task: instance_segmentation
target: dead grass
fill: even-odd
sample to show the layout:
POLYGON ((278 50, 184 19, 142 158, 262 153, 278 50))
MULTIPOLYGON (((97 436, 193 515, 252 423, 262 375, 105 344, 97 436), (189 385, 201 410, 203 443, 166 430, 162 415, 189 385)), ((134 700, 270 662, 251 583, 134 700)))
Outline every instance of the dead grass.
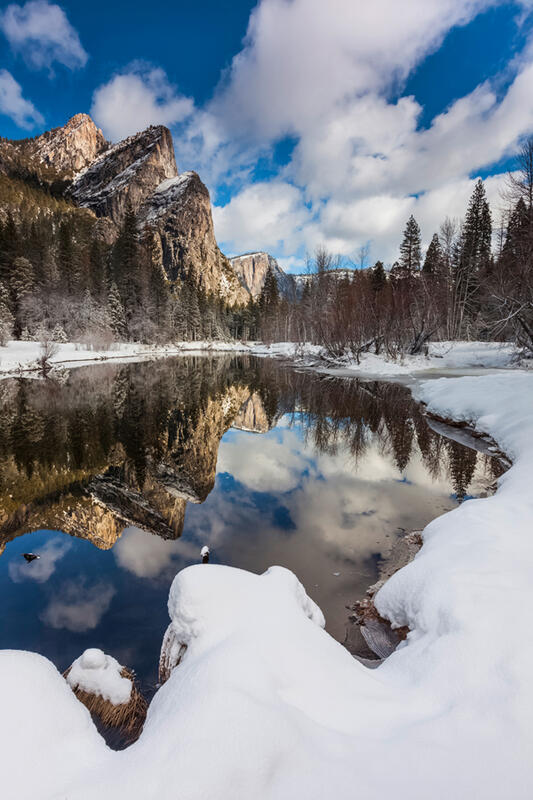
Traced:
MULTIPOLYGON (((127 703, 116 705, 105 699, 100 695, 89 693, 77 687, 72 689, 77 698, 83 703, 92 715, 98 717, 104 727, 119 729, 129 743, 136 741, 141 733, 146 716, 148 704, 136 686, 133 675, 126 667, 121 670, 121 676, 132 681, 132 687, 130 699, 127 703)), ((70 671, 70 668, 63 674, 66 679, 70 671)))

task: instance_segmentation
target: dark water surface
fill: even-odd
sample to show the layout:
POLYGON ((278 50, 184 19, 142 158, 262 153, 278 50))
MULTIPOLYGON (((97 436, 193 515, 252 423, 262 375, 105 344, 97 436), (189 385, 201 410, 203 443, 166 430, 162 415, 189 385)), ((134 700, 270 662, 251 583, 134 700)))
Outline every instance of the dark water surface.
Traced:
POLYGON ((499 471, 493 460, 431 431, 406 387, 395 384, 336 379, 300 372, 268 360, 222 356, 183 358, 152 363, 94 366, 75 370, 62 383, 21 379, 0 381, 0 648, 21 648, 42 652, 63 671, 87 646, 100 647, 137 673, 146 688, 155 684, 160 646, 168 621, 166 603, 170 584, 177 571, 199 560, 202 545, 211 547, 211 561, 261 572, 275 563, 291 568, 325 613, 329 632, 343 642, 348 615, 346 606, 363 597, 368 586, 377 579, 380 559, 386 558, 402 530, 418 529, 465 498, 483 493, 499 471), (26 564, 23 552, 37 552, 41 559, 26 564))

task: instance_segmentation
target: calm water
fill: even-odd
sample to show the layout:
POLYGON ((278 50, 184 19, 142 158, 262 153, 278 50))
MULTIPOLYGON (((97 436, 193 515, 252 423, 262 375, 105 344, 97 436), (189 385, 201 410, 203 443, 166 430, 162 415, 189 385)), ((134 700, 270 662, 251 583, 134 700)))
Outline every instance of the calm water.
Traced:
POLYGON ((0 601, 3 611, 0 632, 0 648, 25 648, 45 654, 63 671, 88 646, 100 647, 136 672, 146 688, 155 685, 160 645, 168 620, 166 604, 171 579, 181 568, 199 561, 201 546, 209 544, 212 561, 261 572, 274 563, 292 568, 325 613, 329 632, 343 642, 348 616, 347 605, 362 597, 378 576, 378 566, 402 531, 417 529, 464 498, 484 493, 498 471, 497 463, 431 431, 406 388, 394 384, 333 379, 302 373, 269 361, 220 356, 118 366, 105 365, 75 370, 62 384, 24 379, 0 381, 0 601), (25 552, 40 553, 41 559, 28 564, 21 555, 25 552))

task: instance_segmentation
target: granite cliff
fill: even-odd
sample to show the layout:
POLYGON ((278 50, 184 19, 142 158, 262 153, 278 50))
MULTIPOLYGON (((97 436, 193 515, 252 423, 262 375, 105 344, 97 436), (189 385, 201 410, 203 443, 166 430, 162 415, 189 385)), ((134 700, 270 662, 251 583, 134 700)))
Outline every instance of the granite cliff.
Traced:
POLYGON ((263 287, 269 266, 276 277, 279 293, 284 297, 291 298, 294 293, 294 283, 291 276, 287 275, 272 256, 265 252, 253 252, 230 258, 231 264, 242 286, 255 298, 259 296, 263 287))
POLYGON ((153 126, 142 132, 130 137, 107 149, 76 175, 68 192, 77 205, 91 209, 98 217, 106 216, 119 226, 122 222, 128 206, 136 213, 143 202, 157 187, 162 181, 177 175, 177 171, 171 135, 167 128, 160 126, 153 126))
POLYGON ((219 250, 215 237, 209 191, 195 172, 178 173, 171 133, 165 126, 153 126, 116 144, 110 144, 87 114, 77 114, 66 125, 44 133, 34 139, 0 142, 0 172, 19 181, 29 181, 97 218, 99 235, 109 245, 117 236, 129 208, 135 213, 140 235, 149 225, 153 230, 162 267, 169 281, 186 278, 208 293, 218 295, 231 305, 247 303, 249 292, 239 281, 230 261, 219 250))
POLYGON ((169 279, 188 278, 209 293, 215 293, 226 299, 231 305, 246 303, 249 297, 248 291, 242 287, 230 262, 220 251, 215 238, 209 193, 196 172, 189 171, 169 178, 158 185, 154 192, 148 196, 138 212, 139 225, 143 228, 149 225, 155 234, 161 255, 162 264, 169 279))

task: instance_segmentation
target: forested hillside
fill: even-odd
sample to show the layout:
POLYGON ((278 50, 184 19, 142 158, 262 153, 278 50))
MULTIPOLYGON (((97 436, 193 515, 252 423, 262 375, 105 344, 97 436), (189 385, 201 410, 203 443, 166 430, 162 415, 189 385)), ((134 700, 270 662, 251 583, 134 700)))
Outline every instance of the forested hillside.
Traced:
MULTIPOLYGON (((232 285, 240 286, 234 274, 222 278, 235 296, 216 291, 217 269, 228 269, 214 242, 208 194, 198 178, 184 204, 176 204, 172 196, 163 211, 174 214, 172 233, 180 246, 184 233, 179 224, 191 205, 198 215, 203 212, 202 246, 206 236, 211 245, 211 263, 205 262, 211 281, 205 281, 202 266, 193 260, 183 246, 170 265, 164 262, 164 249, 169 243, 149 220, 139 221, 139 210, 150 210, 149 192, 157 188, 160 178, 177 173, 173 153, 164 128, 153 128, 112 148, 86 115, 77 115, 65 126, 30 140, 0 141, 0 340, 5 343, 9 338, 85 342, 102 348, 119 339, 154 343, 180 340, 224 338, 247 335, 248 314, 232 285), (101 193, 104 178, 107 203, 118 212, 109 216, 92 211, 95 193, 101 193), (153 154, 161 139, 166 146, 153 154), (144 160, 143 171, 136 165, 144 160)), ((195 250, 195 216, 186 231, 191 252, 195 250)))

